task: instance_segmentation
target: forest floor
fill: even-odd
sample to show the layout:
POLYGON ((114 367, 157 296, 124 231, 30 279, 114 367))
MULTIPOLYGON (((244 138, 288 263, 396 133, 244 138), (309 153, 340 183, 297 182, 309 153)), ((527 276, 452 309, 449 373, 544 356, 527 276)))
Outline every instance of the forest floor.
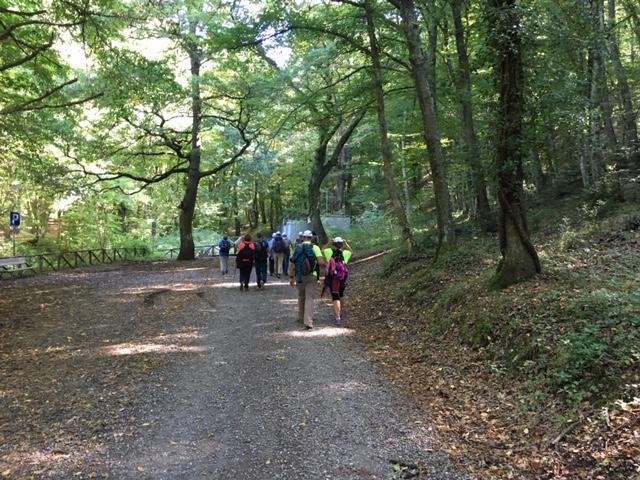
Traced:
POLYGON ((371 357, 393 382, 418 401, 429 414, 448 453, 473 479, 640 480, 640 235, 640 214, 632 208, 602 220, 569 218, 573 204, 556 208, 557 221, 550 220, 552 211, 540 212, 546 222, 535 240, 543 260, 544 273, 533 280, 497 293, 490 288, 490 275, 496 269, 497 239, 464 238, 456 252, 445 254, 435 263, 426 251, 408 259, 394 254, 357 265, 357 278, 348 293, 352 312, 352 325, 363 339, 371 357))
POLYGON ((433 422, 439 422, 391 384, 369 360, 353 329, 332 327, 328 305, 319 308, 316 327, 307 333, 296 322, 296 292, 283 282, 272 283, 262 290, 238 291, 236 284, 218 277, 210 259, 191 262, 142 262, 63 272, 4 282, 0 288, 0 478, 9 479, 254 479, 386 479, 419 478, 454 480, 468 478, 454 468, 435 440, 433 422))

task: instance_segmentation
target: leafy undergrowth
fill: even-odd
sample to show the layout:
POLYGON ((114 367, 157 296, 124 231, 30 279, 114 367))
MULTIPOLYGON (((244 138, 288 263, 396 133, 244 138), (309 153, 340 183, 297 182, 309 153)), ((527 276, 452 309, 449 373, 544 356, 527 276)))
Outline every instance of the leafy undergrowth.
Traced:
POLYGON ((374 358, 397 384, 416 397, 426 407, 452 457, 463 463, 475 478, 570 479, 640 479, 640 274, 640 216, 637 206, 609 210, 606 206, 571 208, 535 237, 545 272, 533 280, 498 292, 489 287, 499 254, 495 238, 466 236, 456 250, 442 254, 435 263, 426 253, 403 259, 401 251, 380 261, 363 262, 355 271, 359 278, 351 292, 353 319, 374 358))

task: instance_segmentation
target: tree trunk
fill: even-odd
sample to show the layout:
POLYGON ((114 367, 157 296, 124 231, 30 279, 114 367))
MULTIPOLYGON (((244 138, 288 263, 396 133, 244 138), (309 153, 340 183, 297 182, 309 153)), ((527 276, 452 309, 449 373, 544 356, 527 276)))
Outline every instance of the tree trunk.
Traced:
POLYGON ((262 191, 259 196, 259 207, 263 225, 267 225, 268 224, 268 220, 265 203, 264 194, 262 191))
POLYGON ((347 208, 348 199, 347 201, 349 178, 350 174, 351 152, 349 146, 345 145, 339 156, 338 167, 339 172, 337 182, 336 205, 336 210, 344 214, 347 208))
MULTIPOLYGON (((200 70, 202 62, 202 55, 198 46, 190 42, 187 47, 189 55, 191 71, 191 104, 192 114, 191 137, 191 149, 189 155, 189 164, 186 190, 180 206, 180 249, 177 260, 191 260, 195 258, 195 247, 193 237, 193 220, 200 177, 201 145, 201 138, 202 103, 200 91, 200 70)), ((197 25, 195 22, 190 29, 195 36, 197 25)))
POLYGON ((377 105, 377 112, 383 161, 383 172, 393 210, 399 225, 402 237, 410 251, 416 247, 416 243, 403 207, 398 187, 395 182, 393 170, 393 159, 391 147, 389 140, 385 112, 383 83, 379 49, 375 31, 374 12, 371 0, 365 0, 364 7, 365 9, 372 64, 372 82, 377 105))
POLYGON ((274 196, 272 192, 270 194, 269 221, 269 225, 272 232, 276 230, 274 228, 275 220, 274 222, 275 216, 275 205, 274 196))
POLYGON ((433 179, 437 220, 439 245, 455 242, 455 235, 451 213, 451 204, 448 189, 447 173, 446 164, 442 148, 440 133, 435 111, 423 55, 419 28, 416 17, 415 5, 413 0, 398 0, 402 20, 402 24, 410 56, 411 70, 421 111, 423 132, 428 149, 428 156, 433 179))
POLYGON ((622 118, 627 149, 627 157, 622 161, 620 166, 624 166, 629 161, 633 164, 639 164, 639 154, 640 146, 638 142, 638 135, 636 121, 636 114, 634 109, 631 90, 628 81, 626 73, 621 61, 618 40, 615 32, 616 24, 616 0, 608 0, 608 25, 609 29, 608 34, 609 52, 616 76, 622 102, 623 112, 622 118))
POLYGON ((425 20, 427 29, 427 38, 428 42, 425 54, 427 81, 430 87, 434 106, 434 110, 437 114, 437 79, 436 75, 437 59, 438 23, 435 0, 425 0, 419 3, 422 16, 425 20))
POLYGON ((520 24, 517 0, 489 0, 495 32, 494 41, 498 56, 497 71, 500 91, 499 98, 498 134, 496 165, 498 174, 499 224, 499 236, 502 258, 495 279, 496 285, 503 288, 532 277, 541 271, 540 263, 536 252, 529 238, 523 194, 522 143, 522 120, 524 107, 523 88, 523 73, 521 53, 520 24))
POLYGON ((280 229, 283 219, 283 211, 282 204, 281 187, 279 183, 276 186, 275 206, 275 210, 274 229, 280 229))
POLYGON ((329 170, 325 168, 327 149, 327 144, 323 142, 315 151, 313 168, 309 183, 308 195, 309 207, 309 214, 311 222, 311 228, 318 236, 320 243, 325 244, 328 238, 321 219, 321 209, 320 205, 321 199, 321 185, 329 170))
POLYGON ((609 97, 604 60, 604 44, 606 36, 604 24, 604 19, 603 4, 602 0, 591 0, 591 11, 594 28, 595 37, 592 45, 593 59, 593 64, 594 86, 597 90, 597 97, 601 113, 604 130, 610 154, 617 154, 618 150, 618 144, 612 121, 612 110, 609 97))
POLYGON ((471 77, 470 68, 461 13, 461 7, 464 0, 451 0, 451 7, 454 23, 459 75, 459 94, 462 111, 462 132, 465 143, 467 162, 470 167, 477 208, 477 215, 481 226, 486 230, 491 226, 491 212, 487 194, 485 175, 480 158, 480 151, 475 130, 472 107, 471 77))
POLYGON ((601 155, 602 150, 600 138, 601 118, 602 111, 599 106, 600 102, 599 76, 600 62, 596 60, 597 55, 593 50, 590 56, 591 72, 591 79, 589 122, 589 155, 588 160, 590 168, 590 177, 593 184, 597 184, 601 177, 603 170, 601 155))
POLYGON ((331 129, 321 128, 319 132, 319 144, 315 151, 313 168, 309 183, 308 195, 309 205, 309 212, 312 230, 317 234, 321 243, 327 243, 328 237, 322 223, 320 207, 321 198, 321 186, 323 181, 330 172, 338 163, 343 150, 347 142, 364 116, 365 111, 361 111, 354 117, 344 131, 342 131, 334 149, 329 156, 328 151, 328 145, 336 133, 340 128, 340 124, 336 125, 331 129))

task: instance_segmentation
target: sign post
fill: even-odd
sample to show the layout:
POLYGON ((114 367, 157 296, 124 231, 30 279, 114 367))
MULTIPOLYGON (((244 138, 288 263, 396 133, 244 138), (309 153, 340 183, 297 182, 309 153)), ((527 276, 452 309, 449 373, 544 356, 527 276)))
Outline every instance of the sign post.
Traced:
POLYGON ((21 214, 15 211, 10 211, 10 226, 12 231, 13 247, 13 256, 17 255, 16 254, 16 234, 20 232, 21 214))

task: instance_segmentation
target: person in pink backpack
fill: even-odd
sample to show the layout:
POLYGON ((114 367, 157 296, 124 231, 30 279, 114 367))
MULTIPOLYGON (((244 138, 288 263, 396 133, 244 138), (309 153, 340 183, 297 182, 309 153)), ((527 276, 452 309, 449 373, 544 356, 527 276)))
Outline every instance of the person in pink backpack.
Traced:
POLYGON ((326 265, 325 288, 330 290, 332 298, 335 317, 335 323, 338 327, 343 325, 342 299, 343 299, 349 272, 347 265, 352 255, 352 251, 346 242, 340 237, 336 237, 333 241, 333 247, 325 249, 324 254, 328 261, 326 265))

